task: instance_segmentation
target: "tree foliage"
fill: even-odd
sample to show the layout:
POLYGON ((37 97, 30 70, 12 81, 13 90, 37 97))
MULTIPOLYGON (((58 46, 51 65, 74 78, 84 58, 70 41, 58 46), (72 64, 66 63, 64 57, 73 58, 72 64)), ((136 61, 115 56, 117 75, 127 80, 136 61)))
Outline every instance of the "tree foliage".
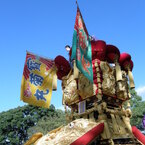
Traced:
POLYGON ((131 124, 132 126, 136 126, 141 130, 143 130, 142 121, 143 117, 145 114, 145 101, 142 101, 142 100, 141 96, 137 95, 137 92, 134 90, 130 90, 131 96, 132 98, 130 102, 131 104, 132 116, 131 120, 131 124))
POLYGON ((59 114, 55 114, 51 116, 45 116, 40 119, 37 124, 37 125, 32 127, 28 129, 28 135, 31 136, 33 136, 31 135, 37 132, 43 132, 41 133, 46 134, 50 131, 61 126, 62 124, 63 126, 66 122, 65 121, 65 115, 63 111, 61 110, 59 110, 55 111, 59 114))
POLYGON ((40 132, 45 133, 50 130, 60 126, 61 125, 65 123, 65 119, 64 112, 60 110, 56 110, 54 106, 52 104, 49 108, 49 109, 42 108, 29 105, 28 105, 21 107, 17 107, 16 109, 12 109, 6 112, 4 112, 0 113, 0 143, 3 144, 7 144, 14 145, 18 144, 20 145, 24 143, 33 133, 40 132))

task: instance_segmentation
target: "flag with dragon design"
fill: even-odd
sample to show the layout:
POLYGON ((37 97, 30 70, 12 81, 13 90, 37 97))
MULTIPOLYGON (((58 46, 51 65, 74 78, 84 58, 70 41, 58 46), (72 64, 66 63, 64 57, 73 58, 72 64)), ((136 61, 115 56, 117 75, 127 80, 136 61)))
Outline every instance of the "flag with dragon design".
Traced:
POLYGON ((76 64, 78 69, 83 73, 86 78, 88 78, 92 83, 93 81, 93 75, 92 64, 92 60, 91 43, 90 38, 84 22, 80 11, 78 6, 77 9, 77 13, 75 22, 73 38, 72 51, 71 59, 74 60, 72 59, 76 60, 76 64))

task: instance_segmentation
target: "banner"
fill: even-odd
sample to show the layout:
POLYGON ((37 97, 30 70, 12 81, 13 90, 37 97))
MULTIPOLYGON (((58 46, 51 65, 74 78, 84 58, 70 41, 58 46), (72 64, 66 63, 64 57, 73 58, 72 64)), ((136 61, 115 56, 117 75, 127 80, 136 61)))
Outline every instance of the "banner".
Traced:
POLYGON ((42 107, 49 108, 52 92, 52 88, 53 78, 55 74, 54 61, 52 60, 46 59, 42 57, 37 56, 27 52, 22 79, 21 88, 21 100, 32 105, 40 106, 42 107))
POLYGON ((90 38, 89 36, 85 25, 80 11, 78 7, 77 8, 77 12, 75 24, 73 37, 72 52, 71 57, 72 61, 74 58, 76 61, 77 68, 83 73, 85 77, 87 77, 93 84, 93 75, 92 62, 92 58, 91 45, 90 38))

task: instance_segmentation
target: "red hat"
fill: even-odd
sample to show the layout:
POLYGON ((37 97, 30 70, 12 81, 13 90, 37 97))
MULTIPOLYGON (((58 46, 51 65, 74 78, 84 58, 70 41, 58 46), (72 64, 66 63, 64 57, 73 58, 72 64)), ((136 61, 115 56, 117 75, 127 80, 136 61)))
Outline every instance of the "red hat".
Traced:
POLYGON ((131 71, 133 68, 133 62, 132 62, 130 54, 126 53, 122 53, 120 56, 119 62, 123 70, 127 71, 128 68, 128 66, 131 71))
POLYGON ((101 61, 105 60, 106 54, 106 43, 104 41, 100 40, 94 41, 96 40, 92 40, 91 42, 92 52, 92 60, 97 59, 101 60, 101 61))
POLYGON ((124 65, 122 64, 126 61, 130 61, 131 59, 131 58, 130 54, 126 53, 122 53, 121 52, 119 61, 120 65, 124 65))
POLYGON ((57 73, 58 79, 60 79, 61 81, 62 77, 66 76, 69 72, 70 72, 71 68, 69 63, 64 57, 59 55, 59 56, 56 57, 54 61, 55 61, 55 64, 57 68, 57 73))
POLYGON ((114 63, 117 58, 117 61, 119 61, 120 56, 120 52, 118 48, 116 46, 112 45, 106 45, 106 49, 107 53, 106 54, 106 58, 109 63, 114 63))
POLYGON ((133 61, 131 60, 129 61, 125 61, 122 66, 125 71, 128 71, 128 67, 131 72, 133 68, 133 61))

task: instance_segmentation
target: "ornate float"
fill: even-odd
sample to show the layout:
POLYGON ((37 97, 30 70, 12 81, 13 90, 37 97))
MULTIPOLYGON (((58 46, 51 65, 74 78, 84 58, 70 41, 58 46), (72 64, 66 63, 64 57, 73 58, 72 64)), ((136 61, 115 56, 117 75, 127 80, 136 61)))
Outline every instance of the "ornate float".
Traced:
POLYGON ((134 127, 132 128, 130 124, 130 118, 132 115, 130 108, 130 102, 131 96, 129 90, 135 87, 133 79, 132 71, 133 67, 133 63, 129 54, 125 53, 120 53, 119 49, 115 46, 106 44, 105 42, 100 40, 96 41, 92 40, 92 45, 93 71, 95 75, 93 77, 94 83, 91 83, 80 71, 78 74, 78 78, 74 78, 74 69, 66 59, 62 56, 57 56, 55 59, 55 64, 57 67, 57 73, 58 79, 62 80, 63 99, 62 102, 65 107, 66 119, 68 121, 68 125, 64 126, 52 131, 43 137, 41 134, 35 134, 32 138, 36 137, 40 137, 36 144, 37 145, 43 144, 52 145, 69 145, 67 144, 76 145, 94 145, 100 144, 104 145, 123 144, 145 144, 145 137, 134 127), (67 111, 71 109, 71 113, 67 111))
MULTIPOLYGON (((127 53, 120 53, 120 50, 116 46, 108 44, 102 40, 98 40, 90 39, 91 49, 91 64, 88 63, 84 58, 84 56, 81 57, 82 61, 82 65, 86 72, 88 66, 92 64, 93 79, 92 83, 76 66, 76 60, 71 59, 72 52, 72 48, 66 49, 69 51, 70 59, 68 62, 63 56, 57 56, 54 61, 57 69, 57 78, 62 81, 62 89, 63 93, 62 102, 65 108, 66 118, 68 125, 60 127, 54 130, 43 136, 41 133, 34 134, 29 140, 26 145, 33 143, 37 145, 116 145, 120 145, 124 144, 128 145, 139 144, 137 145, 145 144, 145 138, 136 127, 131 128, 130 121, 132 114, 130 107, 130 103, 131 95, 129 90, 135 88, 132 72, 133 66, 133 62, 130 55, 127 53)), ((78 57, 80 57, 78 52, 78 57)))

